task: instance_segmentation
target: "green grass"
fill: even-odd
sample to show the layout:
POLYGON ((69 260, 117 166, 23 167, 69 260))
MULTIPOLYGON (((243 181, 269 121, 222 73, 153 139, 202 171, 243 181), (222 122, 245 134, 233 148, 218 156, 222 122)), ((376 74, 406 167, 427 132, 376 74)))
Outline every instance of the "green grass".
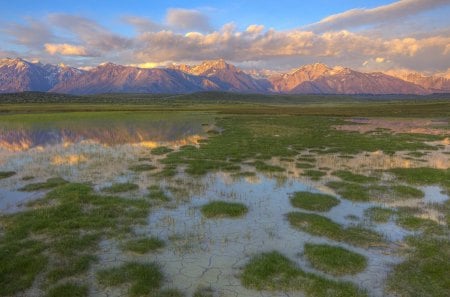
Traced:
POLYGON ((97 272, 97 278, 99 283, 104 286, 117 286, 126 284, 130 285, 129 292, 129 297, 152 296, 161 287, 164 278, 160 266, 154 263, 145 264, 133 262, 124 264, 122 266, 101 270, 97 272))
POLYGON ((410 186, 400 185, 396 185, 392 187, 393 195, 395 198, 408 199, 412 199, 423 198, 425 194, 424 193, 424 192, 416 188, 410 186))
POLYGON ((34 208, 14 214, 1 216, 0 221, 3 228, 3 233, 0 239, 0 283, 5 285, 0 286, 0 295, 13 295, 23 291, 32 285, 38 274, 46 272, 44 282, 51 283, 57 280, 66 278, 85 273, 95 259, 91 255, 95 254, 101 238, 117 236, 131 232, 131 226, 139 224, 145 224, 149 211, 149 205, 144 199, 135 199, 131 200, 113 196, 105 196, 96 194, 90 186, 82 184, 64 184, 52 190, 43 198, 34 202, 34 208))
POLYGON ((204 216, 208 218, 222 218, 226 217, 231 218, 235 218, 243 216, 248 212, 248 207, 241 203, 237 203, 222 201, 211 201, 201 207, 201 211, 204 216))
POLYGON ((371 200, 370 199, 369 192, 367 188, 365 186, 355 183, 346 182, 332 181, 333 182, 328 182, 326 185, 331 188, 335 190, 337 194, 338 194, 344 198, 353 201, 362 201, 362 202, 371 200))
POLYGON ((353 226, 345 228, 339 224, 326 217, 316 214, 312 214, 300 212, 291 212, 287 214, 288 220, 293 227, 299 230, 312 234, 312 235, 326 237, 335 241, 344 242, 355 245, 365 247, 373 245, 379 245, 384 243, 383 237, 379 234, 372 230, 357 226, 353 226))
POLYGON ((256 170, 264 172, 284 172, 285 170, 285 169, 279 166, 273 165, 268 164, 262 161, 258 160, 259 161, 256 161, 252 164, 254 165, 256 170))
POLYGON ((148 197, 153 200, 163 201, 170 201, 170 197, 164 192, 164 190, 157 186, 151 186, 148 188, 149 192, 148 197))
POLYGON ((0 180, 3 179, 8 178, 12 176, 16 175, 16 172, 12 171, 0 171, 0 180))
POLYGON ((393 271, 387 278, 387 286, 390 292, 395 293, 395 296, 406 297, 420 297, 449 296, 450 288, 450 279, 447 274, 450 270, 450 241, 446 238, 435 238, 421 235, 408 238, 409 252, 407 259, 402 263, 394 267, 393 271))
POLYGON ((258 290, 281 291, 300 291, 305 293, 309 297, 320 297, 333 296, 337 297, 352 296, 356 297, 363 296, 368 296, 365 292, 361 290, 353 284, 348 282, 341 282, 329 280, 314 274, 305 272, 298 267, 290 260, 278 252, 274 251, 255 255, 246 265, 241 276, 241 282, 245 287, 258 290))
POLYGON ((123 246, 123 250, 131 251, 136 253, 143 254, 150 252, 155 251, 164 247, 165 246, 165 242, 155 237, 151 237, 149 238, 135 239, 127 241, 123 246))
POLYGON ((425 231, 429 233, 439 232, 441 228, 440 227, 438 223, 430 219, 421 218, 416 216, 412 214, 402 213, 400 213, 396 219, 396 223, 400 226, 408 230, 416 230, 414 231, 420 230, 425 231))
POLYGON ((307 169, 308 170, 303 170, 305 171, 301 174, 304 176, 306 176, 312 179, 313 180, 320 180, 320 178, 326 175, 326 172, 321 171, 317 170, 307 169))
POLYGON ((137 165, 136 165, 129 167, 129 170, 137 172, 141 172, 154 170, 158 168, 157 167, 153 165, 149 164, 139 164, 137 165))
POLYGON ((302 169, 310 169, 316 167, 313 164, 302 162, 298 163, 296 163, 296 167, 302 169))
POLYGON ((356 274, 362 272, 367 266, 367 259, 363 256, 359 254, 340 247, 322 244, 312 244, 306 243, 304 249, 304 254, 305 256, 314 268, 335 276, 350 275, 356 274))
POLYGON ((359 174, 356 174, 346 170, 339 170, 334 172, 333 171, 332 175, 336 176, 343 180, 348 182, 361 183, 369 183, 377 181, 377 179, 376 178, 363 175, 359 174))
POLYGON ((168 148, 164 146, 160 146, 160 147, 155 148, 151 150, 151 153, 154 155, 164 155, 173 151, 173 149, 168 148))
POLYGON ((68 183, 67 181, 61 178, 57 177, 55 178, 50 178, 45 182, 28 184, 18 190, 22 191, 26 191, 28 192, 42 190, 51 189, 68 183))
POLYGON ((86 285, 82 285, 74 283, 64 283, 66 284, 61 284, 51 288, 45 296, 48 297, 62 297, 60 296, 69 297, 87 297, 88 295, 88 288, 86 285))
POLYGON ((325 194, 306 192, 295 192, 291 197, 291 204, 295 207, 304 209, 312 211, 318 211, 323 212, 328 211, 332 208, 336 206, 340 203, 339 199, 338 199, 333 196, 325 194))
POLYGON ((378 223, 387 223, 396 213, 395 209, 380 207, 372 207, 367 209, 366 209, 364 213, 366 217, 367 217, 372 221, 378 223))
POLYGON ((115 183, 108 187, 102 189, 103 192, 110 193, 120 193, 138 190, 139 188, 140 187, 136 184, 132 183, 115 183))
POLYGON ((449 190, 450 188, 450 169, 437 169, 425 167, 419 168, 395 168, 390 170, 397 178, 409 184, 424 185, 439 185, 449 190))
POLYGON ((53 284, 60 280, 65 278, 79 275, 83 273, 87 272, 90 267, 91 263, 96 262, 97 258, 91 255, 76 255, 78 256, 67 257, 63 257, 57 261, 57 267, 49 271, 47 275, 47 279, 48 283, 53 284))
POLYGON ((209 287, 204 287, 202 286, 197 288, 193 295, 193 297, 214 297, 214 291, 213 289, 209 287))

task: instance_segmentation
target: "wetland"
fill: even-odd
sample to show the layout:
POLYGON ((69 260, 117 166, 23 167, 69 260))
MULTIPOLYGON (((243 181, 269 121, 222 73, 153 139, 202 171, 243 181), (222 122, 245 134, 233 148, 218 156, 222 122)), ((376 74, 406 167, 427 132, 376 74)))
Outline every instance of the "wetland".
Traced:
POLYGON ((22 104, 0 105, 0 296, 276 296, 450 296, 450 244, 450 105, 449 101, 416 102, 298 103, 294 105, 258 103, 206 103, 202 101, 186 104, 161 102, 145 105, 131 105, 121 111, 118 105, 50 104, 44 105, 22 104))

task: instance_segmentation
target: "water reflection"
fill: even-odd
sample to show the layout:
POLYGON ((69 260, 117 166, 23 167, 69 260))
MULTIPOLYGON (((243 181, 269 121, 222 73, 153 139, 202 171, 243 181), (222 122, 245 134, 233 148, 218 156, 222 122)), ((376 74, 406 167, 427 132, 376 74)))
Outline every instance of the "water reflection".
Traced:
POLYGON ((83 142, 91 142, 109 146, 124 144, 136 144, 141 143, 150 147, 155 147, 158 143, 173 142, 187 138, 194 142, 199 139, 202 134, 204 129, 200 122, 184 121, 150 121, 143 123, 141 122, 135 123, 115 121, 106 126, 97 127, 93 126, 88 122, 77 123, 67 127, 54 128, 42 127, 3 127, 0 131, 0 150, 14 151, 14 152, 27 150, 32 148, 49 146, 62 144, 67 146, 71 144, 83 142))

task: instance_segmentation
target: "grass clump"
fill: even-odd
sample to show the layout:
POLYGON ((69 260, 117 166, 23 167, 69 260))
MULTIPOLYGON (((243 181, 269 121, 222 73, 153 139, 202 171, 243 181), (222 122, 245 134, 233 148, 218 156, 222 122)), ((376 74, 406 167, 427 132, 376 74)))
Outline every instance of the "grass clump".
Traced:
POLYGON ((123 264, 122 266, 101 270, 97 274, 98 281, 101 285, 108 286, 117 286, 126 284, 130 284, 129 292, 129 296, 133 297, 144 296, 149 296, 156 293, 162 284, 163 276, 160 266, 154 263, 145 264, 132 262, 132 263, 123 264))
POLYGON ((366 217, 367 217, 372 221, 378 223, 387 223, 396 213, 396 211, 392 209, 388 208, 380 207, 372 207, 367 209, 366 209, 364 213, 366 217))
POLYGON ((193 295, 193 297, 214 297, 214 290, 210 287, 204 287, 202 286, 197 288, 193 295))
POLYGON ((31 286, 39 273, 44 273, 44 283, 52 283, 57 280, 85 273, 95 259, 91 255, 95 253, 99 242, 102 237, 111 237, 130 232, 131 226, 138 224, 145 224, 150 205, 144 199, 135 199, 131 200, 113 196, 105 196, 96 194, 90 186, 82 184, 65 184, 50 191, 44 198, 35 201, 37 207, 22 212, 0 217, 0 222, 3 228, 3 233, 0 239, 0 283, 5 285, 0 286, 0 295, 14 295, 25 290, 31 286), (38 238, 32 241, 28 238, 38 238))
POLYGON ((295 192, 291 198, 291 204, 295 207, 304 209, 312 211, 318 211, 322 212, 327 211, 336 206, 340 203, 339 199, 338 199, 333 196, 325 194, 306 192, 295 192))
POLYGON ((153 200, 164 201, 169 201, 170 199, 170 198, 164 191, 164 190, 159 187, 155 185, 153 186, 148 187, 149 192, 148 197, 153 200))
POLYGON ((349 182, 362 183, 366 183, 375 182, 377 179, 374 177, 365 176, 365 175, 356 174, 346 170, 339 170, 334 172, 333 171, 332 175, 336 176, 345 181, 349 182))
POLYGON ((163 248, 165 246, 165 242, 155 237, 151 237, 149 238, 135 239, 127 242, 123 245, 123 249, 129 251, 135 252, 136 253, 143 254, 163 248))
POLYGON ((151 150, 151 153, 154 155, 164 155, 173 151, 174 150, 164 146, 161 146, 156 148, 155 148, 151 150))
POLYGON ((274 251, 256 255, 247 263, 241 276, 241 282, 245 287, 259 290, 280 291, 303 291, 308 296, 319 297, 334 296, 338 297, 351 296, 357 297, 362 296, 367 296, 367 294, 354 285, 348 282, 341 282, 329 280, 311 273, 304 272, 290 260, 278 252, 274 251))
POLYGON ((301 163, 296 163, 296 167, 302 169, 310 169, 316 167, 312 164, 304 162, 299 162, 301 163))
POLYGON ((240 217, 244 215, 248 212, 248 207, 241 203, 235 203, 223 201, 211 201, 201 207, 201 211, 204 216, 208 218, 219 218, 226 217, 233 218, 240 217))
POLYGON ((369 192, 368 194, 367 188, 362 185, 355 183, 333 181, 327 183, 327 186, 335 190, 337 194, 338 194, 344 198, 349 200, 356 201, 369 201, 370 199, 369 192))
POLYGON ((317 170, 307 169, 308 170, 303 170, 305 171, 301 174, 304 176, 306 176, 312 179, 313 180, 318 180, 322 177, 326 175, 326 172, 317 170))
POLYGON ((109 187, 103 188, 102 191, 108 193, 120 193, 132 191, 140 189, 138 188, 140 187, 136 184, 132 183, 116 183, 114 184, 113 184, 109 187))
POLYGON ((28 192, 42 190, 50 189, 58 187, 68 183, 67 181, 61 178, 58 177, 54 178, 50 178, 45 182, 28 184, 18 190, 28 192))
POLYGON ((253 164, 256 170, 257 170, 265 172, 284 172, 285 170, 285 169, 279 166, 274 165, 270 165, 262 161, 258 160, 259 161, 255 161, 253 164))
POLYGON ((350 274, 351 275, 361 272, 367 267, 367 259, 363 256, 359 254, 340 247, 321 244, 310 244, 306 243, 304 249, 304 254, 314 268, 333 275, 338 276, 350 274))
POLYGON ((153 165, 149 164, 139 164, 137 165, 136 165, 129 167, 129 170, 137 172, 141 172, 154 170, 158 168, 157 167, 153 165))
POLYGON ((393 196, 396 197, 406 199, 423 198, 425 194, 424 193, 424 192, 416 188, 404 185, 396 185, 392 187, 393 196))
POLYGON ((395 168, 390 170, 397 178, 409 184, 422 185, 440 185, 445 188, 450 189, 450 169, 438 169, 426 167, 422 167, 418 168, 395 168))
POLYGON ((74 283, 64 283, 66 284, 61 284, 51 288, 45 296, 48 297, 62 297, 60 296, 69 297, 87 297, 88 295, 88 287, 85 285, 81 285, 74 283))
POLYGON ((394 267, 393 272, 387 277, 387 286, 389 291, 393 292, 397 296, 407 297, 438 296, 449 296, 450 288, 450 279, 447 274, 450 270, 450 240, 443 238, 435 238, 424 235, 407 237, 407 242, 409 247, 408 254, 408 258, 402 263, 394 267))
POLYGON ((11 177, 17 174, 15 173, 17 172, 11 171, 0 171, 0 180, 3 179, 11 177))
POLYGON ((383 237, 379 234, 371 230, 363 228, 364 227, 354 226, 345 228, 330 219, 320 215, 298 212, 291 212, 287 214, 288 220, 293 227, 313 235, 326 237, 338 241, 365 247, 373 245, 378 245, 384 243, 383 237))

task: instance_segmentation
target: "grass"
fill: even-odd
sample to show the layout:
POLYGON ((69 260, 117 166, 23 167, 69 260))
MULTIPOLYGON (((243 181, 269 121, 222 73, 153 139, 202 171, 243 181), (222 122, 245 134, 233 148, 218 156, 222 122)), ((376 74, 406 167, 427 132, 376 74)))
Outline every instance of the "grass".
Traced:
POLYGON ((439 185, 449 190, 450 188, 450 169, 439 169, 424 167, 419 168, 394 168, 389 171, 399 179, 409 184, 424 185, 439 185))
POLYGON ((12 171, 0 171, 0 180, 3 179, 8 178, 12 176, 16 175, 16 172, 12 171))
POLYGON ((348 282, 342 282, 330 280, 311 273, 307 273, 302 270, 290 260, 278 252, 274 251, 255 255, 246 265, 241 276, 241 282, 245 287, 258 290, 281 291, 301 291, 310 297, 320 297, 333 296, 337 297, 352 296, 356 297, 363 296, 368 296, 365 292, 357 287, 353 284, 348 282))
POLYGON ((300 212, 291 212, 287 214, 288 220, 293 227, 302 231, 318 236, 326 237, 335 241, 344 242, 363 247, 367 247, 373 245, 379 245, 384 243, 383 237, 379 234, 369 229, 357 226, 353 226, 345 228, 339 224, 326 217, 316 214, 312 214, 300 212))
POLYGON ((138 190, 139 188, 140 187, 136 184, 132 183, 115 183, 108 187, 102 189, 103 192, 110 193, 120 193, 138 190))
POLYGON ((60 296, 69 297, 87 297, 88 295, 88 288, 86 285, 82 285, 70 282, 70 283, 61 284, 51 288, 45 296, 48 297, 62 297, 60 296))
POLYGON ((151 150, 151 153, 154 155, 164 155, 173 151, 173 149, 168 148, 164 146, 160 146, 160 147, 155 148, 151 150))
POLYGON ((314 268, 335 276, 350 275, 356 274, 362 272, 367 266, 367 259, 363 256, 359 254, 340 247, 322 244, 312 244, 306 243, 304 249, 304 254, 305 256, 314 268))
POLYGON ((303 162, 298 162, 300 163, 296 163, 296 167, 302 169, 310 169, 316 167, 312 164, 303 162))
POLYGON ((394 267, 393 272, 387 277, 387 286, 389 291, 395 293, 395 296, 408 297, 421 297, 444 296, 449 296, 450 288, 450 279, 447 274, 450 270, 450 241, 446 238, 435 238, 424 235, 418 235, 407 239, 409 247, 409 251, 407 259, 402 263, 394 267))
POLYGON ((396 213, 396 211, 390 208, 379 207, 377 206, 366 209, 364 213, 366 217, 367 217, 372 221, 378 223, 387 223, 396 213))
POLYGON ((395 198, 408 199, 412 199, 423 198, 425 195, 423 191, 413 187, 404 185, 396 185, 392 187, 393 195, 395 198))
POLYGON ((335 190, 337 194, 338 194, 344 198, 353 201, 369 201, 370 197, 367 188, 362 185, 355 183, 346 182, 332 181, 333 182, 328 182, 326 185, 331 188, 335 190))
POLYGON ((320 178, 326 175, 326 172, 317 170, 307 169, 308 170, 303 170, 305 171, 301 174, 304 176, 306 176, 312 179, 313 180, 320 180, 320 178))
POLYGON ((136 253, 143 254, 150 252, 155 251, 164 247, 165 246, 165 242, 155 237, 151 237, 149 238, 135 239, 127 241, 123 246, 123 250, 131 251, 136 253))
POLYGON ((101 238, 117 236, 130 233, 130 227, 139 224, 145 224, 149 211, 149 205, 144 199, 135 199, 131 200, 113 196, 105 196, 96 194, 90 185, 67 183, 52 190, 41 199, 34 202, 34 208, 21 212, 0 217, 0 222, 3 228, 3 232, 0 238, 0 275, 0 295, 12 295, 22 292, 31 286, 38 275, 43 273, 45 282, 50 283, 62 279, 85 273, 95 259, 91 255, 95 254, 101 238))
POLYGON ((369 183, 377 181, 376 177, 371 177, 359 174, 356 174, 351 172, 347 170, 339 170, 334 172, 333 171, 332 175, 336 176, 343 180, 348 182, 361 183, 369 183))
POLYGON ((28 184, 18 190, 23 191, 30 192, 32 191, 45 190, 55 188, 62 185, 66 184, 69 182, 61 178, 58 177, 54 178, 50 178, 45 182, 28 184))
POLYGON ((211 201, 201 207, 201 211, 204 216, 208 218, 222 218, 226 217, 231 218, 235 218, 243 216, 248 212, 248 207, 241 203, 235 203, 223 201, 211 201))
POLYGON ((284 172, 285 170, 285 169, 279 166, 274 165, 270 165, 262 161, 258 160, 259 161, 256 161, 252 164, 254 165, 256 170, 264 172, 284 172))
POLYGON ((149 192, 148 197, 153 200, 164 201, 169 201, 170 199, 170 198, 164 191, 164 190, 157 186, 151 186, 148 188, 149 192))
POLYGON ((338 199, 333 196, 325 194, 306 192, 295 192, 291 197, 291 204, 295 207, 304 209, 312 211, 318 211, 322 212, 327 211, 336 206, 340 203, 339 199, 338 199))
POLYGON ((137 165, 136 165, 129 167, 129 170, 137 172, 141 172, 154 170, 158 168, 157 167, 153 165, 149 164, 139 164, 137 165))
POLYGON ((213 289, 209 287, 204 287, 202 286, 197 288, 193 295, 193 297, 214 297, 214 291, 213 289))
POLYGON ((132 263, 127 263, 117 267, 101 270, 97 272, 97 278, 99 283, 104 286, 117 286, 127 284, 129 285, 129 296, 133 297, 144 296, 150 296, 159 290, 164 279, 160 266, 154 263, 144 264, 143 263, 131 262, 132 263))

